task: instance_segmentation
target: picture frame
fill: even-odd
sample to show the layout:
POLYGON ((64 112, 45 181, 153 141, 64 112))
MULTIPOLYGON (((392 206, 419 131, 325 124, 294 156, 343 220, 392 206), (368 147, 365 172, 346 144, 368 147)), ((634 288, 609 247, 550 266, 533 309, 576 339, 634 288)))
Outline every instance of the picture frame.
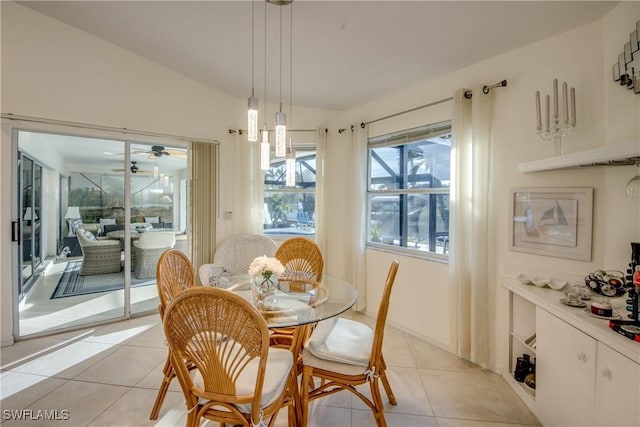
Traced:
POLYGON ((510 230, 509 234, 511 250, 547 256, 558 257, 587 261, 591 261, 592 239, 593 187, 524 187, 512 189, 510 198, 511 210, 510 230))

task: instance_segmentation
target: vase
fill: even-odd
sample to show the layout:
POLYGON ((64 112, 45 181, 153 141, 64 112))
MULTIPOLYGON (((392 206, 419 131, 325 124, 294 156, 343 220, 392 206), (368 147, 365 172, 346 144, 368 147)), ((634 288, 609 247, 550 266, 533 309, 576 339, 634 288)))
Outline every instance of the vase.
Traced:
POLYGON ((276 305, 275 291, 278 285, 278 278, 274 275, 267 277, 260 275, 253 278, 252 292, 255 306, 260 310, 274 310, 276 305))

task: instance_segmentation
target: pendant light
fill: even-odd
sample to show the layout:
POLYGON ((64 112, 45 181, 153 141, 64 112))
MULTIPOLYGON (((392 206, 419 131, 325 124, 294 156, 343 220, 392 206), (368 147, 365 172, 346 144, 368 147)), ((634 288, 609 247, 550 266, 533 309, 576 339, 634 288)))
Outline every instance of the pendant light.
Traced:
POLYGON ((270 145, 268 139, 268 132, 266 126, 262 134, 262 141, 260 145, 261 161, 261 170, 268 170, 270 167, 270 145))
POLYGON ((261 170, 268 170, 270 166, 270 149, 269 138, 266 119, 267 115, 267 40, 267 9, 266 5, 267 3, 265 0, 264 5, 264 29, 265 33, 264 38, 264 56, 265 60, 264 75, 264 102, 265 108, 264 115, 265 119, 264 128, 262 132, 262 141, 260 147, 261 170))
POLYGON ((275 153, 276 157, 284 157, 286 153, 286 114, 282 110, 282 8, 280 8, 280 77, 280 95, 279 112, 276 113, 275 140, 275 146, 276 148, 275 153))
POLYGON ((252 90, 251 95, 248 99, 248 142, 254 142, 258 140, 258 99, 254 95, 254 0, 252 0, 252 13, 251 50, 251 58, 252 68, 251 72, 252 84, 252 90))
MULTIPOLYGON (((296 160, 295 149, 293 148, 291 138, 289 138, 289 146, 286 151, 286 158, 285 162, 286 168, 286 187, 295 187, 296 183, 295 178, 295 164, 296 160)), ((293 115, 293 100, 292 89, 293 85, 292 81, 293 71, 292 61, 293 55, 293 49, 292 45, 293 33, 292 26, 293 18, 293 11, 291 5, 290 18, 290 89, 289 93, 290 109, 290 118, 292 123, 293 115)))
POLYGON ((295 164, 296 160, 295 149, 291 145, 291 141, 289 145, 286 150, 286 161, 285 159, 286 167, 286 186, 291 187, 295 187, 296 183, 295 178, 295 164))

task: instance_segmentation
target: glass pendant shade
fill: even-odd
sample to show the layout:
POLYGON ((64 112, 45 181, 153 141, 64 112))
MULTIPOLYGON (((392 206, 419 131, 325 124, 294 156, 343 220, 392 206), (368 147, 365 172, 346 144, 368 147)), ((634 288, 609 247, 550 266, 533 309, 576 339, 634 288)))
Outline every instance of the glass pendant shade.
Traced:
POLYGON ((286 153, 286 114, 281 111, 276 114, 275 139, 275 153, 276 157, 284 157, 286 153))
POLYGON ((265 128, 262 133, 262 141, 260 145, 261 161, 261 170, 268 170, 270 166, 270 146, 268 138, 268 132, 265 125, 265 128))
POLYGON ((258 100, 255 96, 248 97, 248 141, 253 142, 258 141, 258 100))
POLYGON ((155 164, 153 168, 153 175, 154 177, 158 177, 159 175, 159 170, 157 164, 155 164))
POLYGON ((286 148, 286 186, 291 187, 295 187, 296 184, 295 179, 295 163, 296 159, 295 155, 295 151, 292 147, 286 148))

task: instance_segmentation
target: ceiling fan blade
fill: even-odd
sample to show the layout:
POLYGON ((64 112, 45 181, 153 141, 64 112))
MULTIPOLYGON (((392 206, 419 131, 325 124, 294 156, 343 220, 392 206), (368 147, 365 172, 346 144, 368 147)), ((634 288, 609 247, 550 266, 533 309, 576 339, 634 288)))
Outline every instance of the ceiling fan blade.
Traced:
MULTIPOLYGON (((143 170, 139 169, 134 173, 131 174, 134 175, 152 175, 155 173, 151 170, 143 170)), ((112 169, 112 171, 118 173, 122 173, 126 171, 128 171, 128 169, 112 169)))
POLYGON ((168 155, 178 158, 186 158, 187 154, 186 150, 178 149, 174 149, 168 148, 170 149, 165 149, 164 152, 168 155))

